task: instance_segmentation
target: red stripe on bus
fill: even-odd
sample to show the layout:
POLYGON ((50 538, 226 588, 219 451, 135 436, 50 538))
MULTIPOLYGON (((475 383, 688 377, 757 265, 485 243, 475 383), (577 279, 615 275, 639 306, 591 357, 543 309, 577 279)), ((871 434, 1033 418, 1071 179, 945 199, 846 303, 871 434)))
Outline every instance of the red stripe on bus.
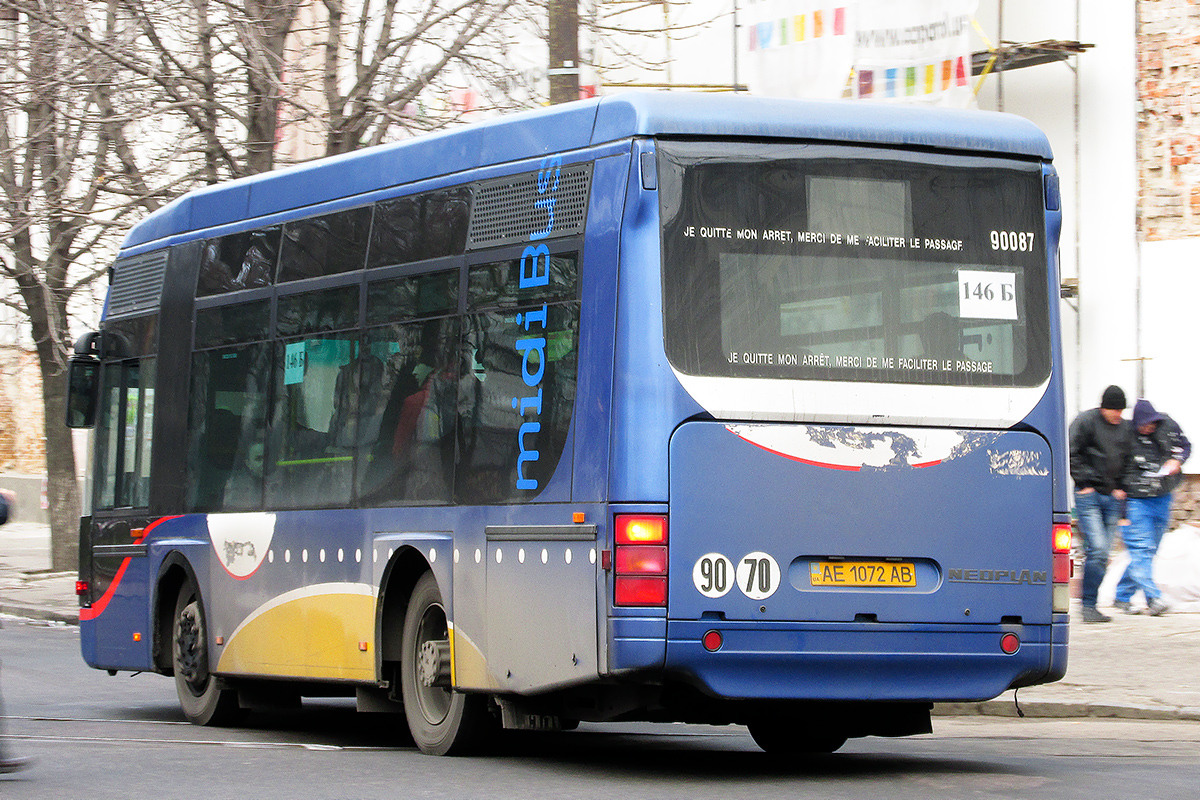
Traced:
MULTIPOLYGON (((90 621, 95 619, 103 613, 118 588, 131 561, 131 557, 126 557, 122 562, 107 590, 101 598, 90 606, 80 609, 80 621, 90 621)), ((161 518, 152 523, 144 529, 142 537, 133 541, 134 545, 143 543, 147 534, 161 523, 169 520, 178 518, 183 515, 175 515, 161 518)))
POLYGON ((104 595, 95 603, 89 607, 80 609, 80 621, 92 621, 103 613, 118 587, 131 560, 130 556, 126 557, 123 561, 104 595))
POLYGON ((815 461, 788 454, 765 446, 744 437, 740 437, 763 450, 796 462, 824 468, 846 471, 861 471, 861 466, 844 465, 815 461))

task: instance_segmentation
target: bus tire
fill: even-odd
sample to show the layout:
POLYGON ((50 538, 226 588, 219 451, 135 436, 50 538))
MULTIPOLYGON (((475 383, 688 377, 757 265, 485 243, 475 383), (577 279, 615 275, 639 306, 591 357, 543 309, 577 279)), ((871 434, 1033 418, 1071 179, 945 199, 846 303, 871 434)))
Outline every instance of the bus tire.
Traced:
POLYGON ((422 752, 434 755, 460 755, 476 752, 485 744, 495 726, 487 707, 487 696, 467 694, 452 690, 446 677, 449 665, 445 663, 442 677, 433 685, 426 685, 430 675, 429 649, 425 645, 431 642, 443 645, 442 652, 448 651, 448 623, 439 588, 432 572, 426 572, 417 582, 408 603, 403 627, 400 666, 401 688, 404 710, 412 737, 422 752), (422 649, 426 651, 423 664, 422 649))
POLYGON ((770 719, 760 719, 749 722, 747 727, 756 744, 769 755, 785 755, 833 753, 846 743, 847 737, 834 732, 826 732, 822 733, 806 730, 795 723, 770 719))
POLYGON ((209 672, 207 628, 198 590, 190 580, 181 587, 175 606, 171 635, 174 679, 181 707, 187 719, 194 724, 206 726, 230 725, 238 721, 244 713, 239 705, 236 691, 223 688, 219 679, 209 672))

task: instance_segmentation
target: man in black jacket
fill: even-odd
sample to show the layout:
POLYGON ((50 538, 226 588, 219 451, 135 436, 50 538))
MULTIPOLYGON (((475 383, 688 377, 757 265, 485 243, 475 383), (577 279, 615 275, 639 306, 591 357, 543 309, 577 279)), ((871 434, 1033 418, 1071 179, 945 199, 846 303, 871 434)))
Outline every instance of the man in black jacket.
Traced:
POLYGON ((1165 613, 1169 607, 1161 600, 1161 592, 1153 580, 1152 569, 1153 560, 1170 521, 1171 493, 1182 480, 1181 466, 1190 454, 1190 443, 1176 422, 1168 416, 1157 411, 1147 399, 1139 399, 1134 408, 1132 424, 1135 432, 1131 454, 1124 480, 1128 494, 1127 513, 1130 523, 1123 537, 1131 561, 1117 586, 1115 606, 1127 613, 1137 613, 1130 603, 1138 590, 1143 592, 1149 613, 1155 616, 1165 613))
POLYGON ((1107 569, 1112 542, 1121 518, 1126 495, 1123 483, 1132 446, 1132 427, 1122 416, 1126 403, 1124 392, 1119 386, 1110 386, 1103 392, 1100 407, 1080 413, 1070 425, 1070 472, 1075 485, 1075 507, 1085 547, 1085 559, 1082 583, 1082 620, 1087 623, 1108 622, 1112 619, 1096 608, 1098 591, 1107 569))

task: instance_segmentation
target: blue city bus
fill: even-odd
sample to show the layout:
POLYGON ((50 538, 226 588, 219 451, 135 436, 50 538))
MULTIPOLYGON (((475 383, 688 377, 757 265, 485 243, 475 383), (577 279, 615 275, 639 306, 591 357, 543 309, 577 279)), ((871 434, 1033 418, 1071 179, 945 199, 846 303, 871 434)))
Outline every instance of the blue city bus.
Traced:
POLYGON ((928 733, 934 702, 983 700, 1065 674, 1068 641, 1069 516, 1057 287, 1060 193, 1046 137, 1013 115, 876 105, 661 93, 626 94, 542 109, 199 189, 150 215, 130 232, 112 268, 104 321, 75 345, 67 424, 95 428, 91 513, 81 521, 81 634, 84 660, 99 669, 173 675, 184 714, 196 724, 234 724, 247 709, 314 696, 354 696, 361 711, 402 713, 420 749, 435 755, 475 751, 498 729, 566 729, 581 721, 641 720, 744 725, 768 752, 834 751, 850 737, 928 733))

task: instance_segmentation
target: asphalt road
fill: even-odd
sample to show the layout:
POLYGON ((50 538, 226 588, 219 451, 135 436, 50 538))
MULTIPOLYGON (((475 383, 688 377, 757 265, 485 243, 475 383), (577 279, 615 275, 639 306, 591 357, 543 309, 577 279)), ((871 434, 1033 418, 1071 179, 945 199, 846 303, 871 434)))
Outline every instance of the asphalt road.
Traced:
POLYGON ((199 728, 182 721, 170 679, 152 675, 112 677, 86 667, 78 655, 78 629, 8 621, 0 636, 7 745, 38 760, 30 771, 0 778, 0 798, 183 799, 414 798, 689 798, 823 798, 827 800, 1001 798, 1192 800, 1200 783, 1200 725, 1194 722, 1073 719, 937 718, 932 737, 853 740, 835 755, 780 761, 761 753, 743 729, 671 725, 584 726, 570 734, 512 737, 490 758, 451 759, 423 756, 406 741, 399 719, 357 715, 345 701, 322 701, 295 713, 252 716, 244 728, 199 728))

